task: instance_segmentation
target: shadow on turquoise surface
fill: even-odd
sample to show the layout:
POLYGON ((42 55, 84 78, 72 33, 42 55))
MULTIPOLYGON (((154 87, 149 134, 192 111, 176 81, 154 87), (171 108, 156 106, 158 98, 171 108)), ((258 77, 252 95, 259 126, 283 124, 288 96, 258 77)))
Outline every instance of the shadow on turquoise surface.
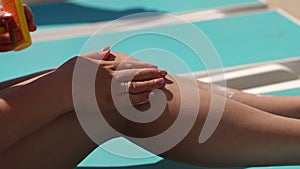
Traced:
POLYGON ((62 2, 58 3, 53 3, 45 5, 30 5, 35 15, 35 21, 38 26, 47 25, 71 24, 90 23, 100 22, 114 20, 119 18, 125 16, 136 13, 147 12, 155 12, 155 10, 146 10, 142 8, 135 8, 127 10, 123 10, 121 11, 102 8, 96 8, 83 6, 72 3, 66 2, 62 2))

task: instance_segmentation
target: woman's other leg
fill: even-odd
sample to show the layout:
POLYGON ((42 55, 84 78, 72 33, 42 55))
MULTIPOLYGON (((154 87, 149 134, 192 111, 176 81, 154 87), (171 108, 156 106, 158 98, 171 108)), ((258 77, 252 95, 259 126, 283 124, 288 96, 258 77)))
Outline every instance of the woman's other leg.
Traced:
POLYGON ((75 112, 70 112, 61 116, 55 120, 36 131, 27 136, 8 149, 0 155, 0 168, 7 169, 16 169, 20 168, 41 169, 39 168, 48 169, 63 169, 72 168, 76 167, 78 163, 86 157, 91 151, 98 146, 86 135, 84 131, 81 127, 79 123, 75 112))

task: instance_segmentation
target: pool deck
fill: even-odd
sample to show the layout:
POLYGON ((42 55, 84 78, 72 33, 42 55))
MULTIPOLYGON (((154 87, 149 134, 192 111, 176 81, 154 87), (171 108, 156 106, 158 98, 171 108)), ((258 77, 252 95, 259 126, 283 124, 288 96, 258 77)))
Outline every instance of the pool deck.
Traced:
POLYGON ((268 5, 269 9, 277 9, 279 8, 288 13, 299 20, 300 20, 300 1, 298 0, 267 0, 268 5))

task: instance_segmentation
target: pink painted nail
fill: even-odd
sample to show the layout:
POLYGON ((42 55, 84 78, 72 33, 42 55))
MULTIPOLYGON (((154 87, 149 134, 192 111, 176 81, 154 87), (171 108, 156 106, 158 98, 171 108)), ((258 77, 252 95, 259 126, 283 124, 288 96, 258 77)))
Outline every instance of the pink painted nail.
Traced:
POLYGON ((162 76, 166 76, 167 75, 167 71, 163 70, 159 70, 160 75, 162 76))
POLYGON ((100 50, 103 52, 106 52, 110 50, 110 46, 106 46, 100 50))
POLYGON ((5 12, 0 16, 3 21, 5 22, 9 22, 11 20, 12 14, 8 13, 5 13, 5 12))
POLYGON ((158 66, 151 64, 149 64, 149 67, 152 68, 158 68, 158 66))
POLYGON ((150 92, 148 96, 147 94, 147 99, 151 100, 154 96, 154 92, 150 92))
POLYGON ((103 60, 107 60, 110 55, 110 46, 107 46, 103 48, 99 51, 103 52, 107 52, 106 53, 103 58, 103 60))
POLYGON ((155 83, 158 85, 163 85, 165 82, 164 78, 158 78, 160 79, 155 79, 155 83))

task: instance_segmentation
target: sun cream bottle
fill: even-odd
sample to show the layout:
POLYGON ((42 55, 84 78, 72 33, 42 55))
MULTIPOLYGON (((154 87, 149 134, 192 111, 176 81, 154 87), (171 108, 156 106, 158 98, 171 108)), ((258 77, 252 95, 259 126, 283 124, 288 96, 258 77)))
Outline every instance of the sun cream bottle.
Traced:
MULTIPOLYGON (((26 48, 30 46, 32 42, 31 37, 29 32, 26 18, 24 9, 23 4, 21 0, 1 0, 2 2, 3 9, 4 11, 12 14, 12 24, 9 24, 8 28, 7 29, 10 35, 13 47, 13 50, 18 51, 26 48)), ((3 27, 2 29, 0 31, 3 31, 3 27)))

